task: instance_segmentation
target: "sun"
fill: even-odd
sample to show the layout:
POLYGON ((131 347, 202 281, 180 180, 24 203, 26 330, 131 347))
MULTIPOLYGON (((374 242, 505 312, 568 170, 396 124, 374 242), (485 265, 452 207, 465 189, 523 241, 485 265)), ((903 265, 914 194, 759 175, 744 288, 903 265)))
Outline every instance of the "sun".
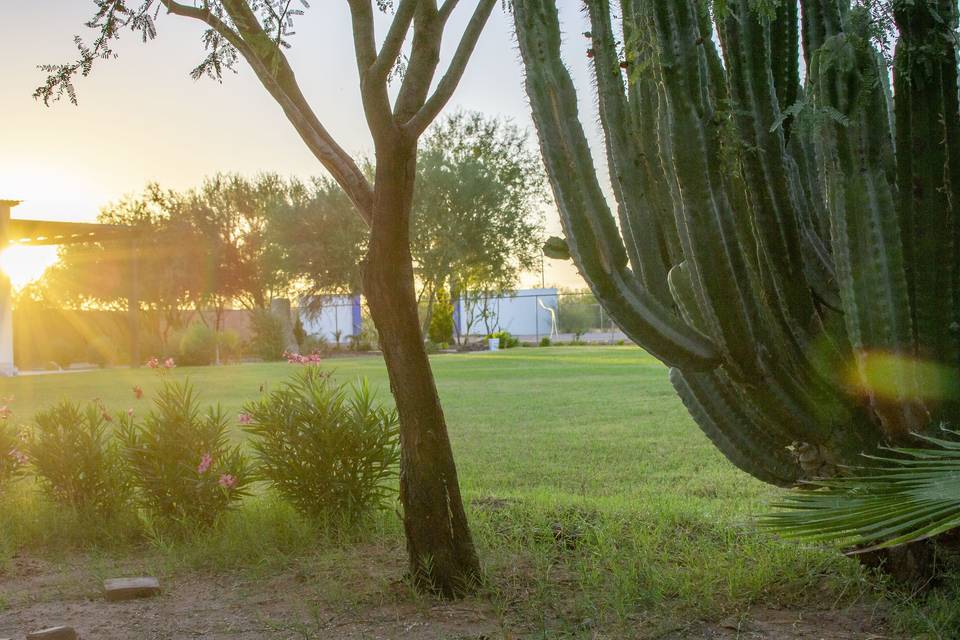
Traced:
POLYGON ((40 247, 12 246, 0 252, 0 271, 8 275, 14 288, 19 289, 41 276, 46 268, 57 261, 56 247, 40 247))

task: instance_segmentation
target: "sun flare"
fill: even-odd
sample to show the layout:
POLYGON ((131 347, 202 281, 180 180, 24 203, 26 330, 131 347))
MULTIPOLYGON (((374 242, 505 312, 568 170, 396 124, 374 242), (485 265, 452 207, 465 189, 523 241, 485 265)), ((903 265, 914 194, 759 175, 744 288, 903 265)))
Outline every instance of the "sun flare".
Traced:
POLYGON ((8 275, 14 288, 18 289, 35 280, 41 276, 46 268, 56 261, 56 247, 38 247, 12 246, 0 252, 0 271, 8 275))

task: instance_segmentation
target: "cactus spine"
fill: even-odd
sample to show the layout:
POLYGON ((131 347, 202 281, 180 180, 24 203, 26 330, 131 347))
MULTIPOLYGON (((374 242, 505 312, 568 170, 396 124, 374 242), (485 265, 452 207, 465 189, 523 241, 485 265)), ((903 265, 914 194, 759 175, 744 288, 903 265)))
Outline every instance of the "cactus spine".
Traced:
POLYGON ((874 46, 868 12, 838 0, 727 1, 711 15, 699 0, 593 0, 585 2, 592 29, 588 35, 616 213, 605 200, 578 115, 576 91, 560 56, 561 33, 555 0, 513 0, 514 18, 539 140, 573 259, 599 299, 628 335, 671 367, 671 381, 702 430, 737 466, 765 481, 784 486, 826 472, 881 444, 897 444, 946 420, 960 427, 960 115, 958 111, 956 1, 950 0, 893 1, 893 16, 898 32, 891 93, 886 65, 874 46), (808 73, 801 82, 800 50, 808 73), (878 353, 887 366, 878 374, 878 353))

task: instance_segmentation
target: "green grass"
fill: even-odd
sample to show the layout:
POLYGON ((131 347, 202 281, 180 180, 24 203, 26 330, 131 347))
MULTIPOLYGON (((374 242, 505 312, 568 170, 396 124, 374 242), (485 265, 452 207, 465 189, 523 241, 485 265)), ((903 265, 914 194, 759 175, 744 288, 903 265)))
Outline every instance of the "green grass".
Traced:
MULTIPOLYGON (((670 388, 665 367, 633 347, 573 347, 437 356, 432 361, 447 418, 468 512, 489 579, 489 596, 505 619, 522 621, 531 632, 553 637, 576 637, 584 619, 611 631, 632 628, 641 620, 652 630, 696 618, 717 619, 759 603, 771 607, 816 607, 880 597, 885 590, 855 562, 829 549, 785 543, 757 531, 752 520, 766 509, 778 491, 735 469, 697 429, 670 388), (564 533, 558 544, 553 531, 559 527, 564 533)), ((402 534, 395 513, 379 514, 357 535, 343 539, 317 528, 268 495, 251 498, 215 532, 202 534, 188 542, 153 538, 154 559, 174 572, 178 567, 269 572, 296 563, 349 567, 376 547, 378 557, 402 558, 402 534)), ((33 412, 61 398, 102 400, 109 408, 145 412, 162 376, 150 370, 118 370, 22 378, 0 382, 0 397, 14 395, 15 419, 27 419, 33 412), (136 401, 132 386, 142 385, 146 398, 136 401)), ((243 403, 288 376, 294 367, 285 363, 178 369, 167 375, 177 379, 190 377, 208 402, 220 402, 232 415, 240 412, 243 403)), ((49 553, 64 549, 70 534, 45 535, 43 506, 25 484, 0 512, 0 526, 6 526, 7 553, 23 546, 49 553)), ((341 381, 365 375, 389 402, 384 365, 379 357, 329 359, 327 365, 341 381)), ((955 624, 946 604, 935 611, 939 627, 955 624)))

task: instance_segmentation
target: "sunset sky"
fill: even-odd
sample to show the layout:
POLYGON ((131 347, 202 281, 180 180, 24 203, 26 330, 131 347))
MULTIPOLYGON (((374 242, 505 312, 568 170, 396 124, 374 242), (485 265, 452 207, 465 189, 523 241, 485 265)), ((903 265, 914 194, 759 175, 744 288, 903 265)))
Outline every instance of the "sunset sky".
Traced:
MULTIPOLYGON (((36 65, 66 62, 75 55, 74 34, 92 41, 93 33, 83 27, 95 6, 88 0, 35 0, 4 4, 0 11, 0 59, 4 59, 4 80, 0 88, 3 117, 0 126, 0 198, 23 200, 13 217, 92 221, 101 206, 154 180, 169 188, 187 188, 198 184, 204 176, 220 171, 253 174, 262 170, 306 177, 323 171, 252 73, 242 64, 220 84, 209 80, 192 81, 188 72, 201 60, 200 25, 189 20, 163 14, 158 18, 158 39, 143 45, 135 34, 125 33, 116 48, 119 59, 99 62, 90 77, 78 80, 79 107, 64 101, 47 108, 30 96, 45 77, 36 65)), ((317 0, 298 21, 289 56, 303 89, 323 123, 344 148, 358 155, 372 152, 361 109, 348 12, 344 0, 317 0)), ((447 111, 468 108, 513 119, 519 125, 532 128, 510 17, 499 3, 447 111)), ((588 28, 575 3, 565 3, 566 57, 578 85, 585 128, 599 160, 601 150, 583 32, 588 28)), ((17 249, 3 260, 17 285, 36 275, 52 260, 53 250, 17 249)), ((465 0, 453 15, 441 65, 445 66, 474 4, 465 0)), ((579 281, 571 265, 547 261, 547 283, 576 287, 579 281)), ((555 211, 548 211, 548 231, 560 231, 555 211)), ((525 279, 524 285, 539 283, 539 274, 525 279)))

